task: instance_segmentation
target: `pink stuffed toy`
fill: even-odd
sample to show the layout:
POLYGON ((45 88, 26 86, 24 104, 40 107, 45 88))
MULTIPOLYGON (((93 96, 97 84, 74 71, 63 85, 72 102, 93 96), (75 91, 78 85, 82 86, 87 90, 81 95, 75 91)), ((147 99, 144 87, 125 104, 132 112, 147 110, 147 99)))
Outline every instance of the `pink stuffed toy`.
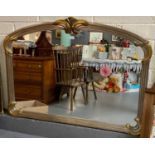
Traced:
POLYGON ((112 71, 110 67, 107 65, 106 65, 101 68, 100 69, 100 75, 104 77, 105 78, 111 75, 112 71))

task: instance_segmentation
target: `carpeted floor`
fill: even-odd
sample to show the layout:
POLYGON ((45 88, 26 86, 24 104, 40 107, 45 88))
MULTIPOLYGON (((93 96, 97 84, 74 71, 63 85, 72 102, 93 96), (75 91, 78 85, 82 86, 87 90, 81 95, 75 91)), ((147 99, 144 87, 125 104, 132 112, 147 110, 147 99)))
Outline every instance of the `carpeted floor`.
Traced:
POLYGON ((24 133, 12 131, 7 130, 3 129, 0 129, 0 138, 42 138, 40 136, 32 135, 24 133))

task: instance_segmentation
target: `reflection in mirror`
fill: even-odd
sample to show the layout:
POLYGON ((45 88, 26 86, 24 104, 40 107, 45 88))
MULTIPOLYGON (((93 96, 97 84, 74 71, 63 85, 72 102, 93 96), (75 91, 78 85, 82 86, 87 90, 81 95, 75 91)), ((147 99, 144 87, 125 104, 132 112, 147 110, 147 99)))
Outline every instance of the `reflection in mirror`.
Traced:
POLYGON ((101 123, 106 122, 110 124, 117 124, 122 125, 133 122, 137 115, 137 112, 139 99, 140 79, 142 66, 141 65, 141 61, 144 57, 144 53, 141 47, 136 46, 133 42, 124 38, 107 33, 83 31, 75 36, 66 33, 62 30, 54 30, 56 31, 39 32, 23 36, 23 40, 19 40, 13 43, 13 58, 15 95, 16 101, 30 100, 31 104, 33 100, 47 104, 46 108, 32 109, 28 108, 27 111, 36 111, 38 113, 45 113, 49 115, 59 115, 71 118, 80 118, 80 119, 96 121, 101 123))
POLYGON ((36 33, 32 33, 24 35, 23 38, 24 40, 29 41, 36 42, 40 35, 40 32, 34 32, 36 33))

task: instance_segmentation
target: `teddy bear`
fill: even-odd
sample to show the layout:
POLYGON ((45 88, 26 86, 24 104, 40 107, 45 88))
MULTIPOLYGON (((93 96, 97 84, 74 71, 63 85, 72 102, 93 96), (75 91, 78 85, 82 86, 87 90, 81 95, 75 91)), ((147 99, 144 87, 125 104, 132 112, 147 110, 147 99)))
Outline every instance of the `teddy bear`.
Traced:
POLYGON ((118 85, 118 79, 115 77, 109 77, 109 81, 106 86, 105 89, 107 92, 117 93, 120 92, 120 87, 118 85))
POLYGON ((118 79, 115 77, 111 77, 113 76, 105 78, 102 80, 94 83, 95 87, 100 88, 98 89, 105 90, 107 92, 117 93, 120 92, 121 89, 120 88, 118 85, 118 79))
POLYGON ((104 90, 109 80, 108 76, 107 78, 103 78, 102 80, 97 80, 99 81, 94 82, 94 86, 99 89, 102 90, 104 90))

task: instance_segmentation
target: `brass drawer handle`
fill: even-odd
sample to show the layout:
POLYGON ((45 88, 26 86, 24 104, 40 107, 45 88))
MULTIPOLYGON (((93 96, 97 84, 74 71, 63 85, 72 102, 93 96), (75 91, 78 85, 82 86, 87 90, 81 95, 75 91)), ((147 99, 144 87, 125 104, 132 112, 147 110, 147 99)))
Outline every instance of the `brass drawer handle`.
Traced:
POLYGON ((38 65, 38 68, 41 68, 42 66, 43 65, 38 65))

